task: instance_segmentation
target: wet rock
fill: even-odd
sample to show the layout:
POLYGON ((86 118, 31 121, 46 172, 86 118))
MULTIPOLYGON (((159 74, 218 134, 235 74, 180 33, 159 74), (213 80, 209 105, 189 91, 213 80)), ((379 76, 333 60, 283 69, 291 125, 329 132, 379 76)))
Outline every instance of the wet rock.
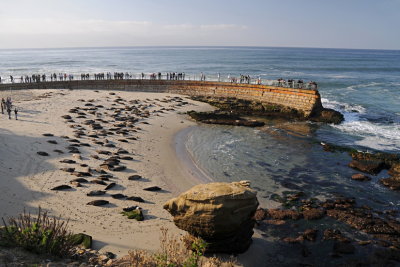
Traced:
POLYGON ((51 189, 52 190, 56 191, 65 190, 71 189, 72 187, 68 185, 59 185, 61 186, 57 186, 51 189))
POLYGON ((249 120, 242 118, 237 115, 228 113, 210 112, 199 112, 191 111, 187 114, 195 120, 203 123, 210 124, 231 125, 236 126, 259 127, 263 126, 266 124, 264 122, 253 120, 249 120))
POLYGON ((145 188, 142 190, 149 191, 153 191, 151 192, 160 191, 162 190, 160 187, 156 186, 152 186, 150 187, 145 188))
POLYGON ((316 114, 312 116, 311 120, 314 121, 320 122, 327 123, 339 124, 344 121, 344 115, 339 112, 332 109, 324 108, 321 111, 316 114))
POLYGON ((295 238, 291 237, 286 237, 281 240, 284 241, 284 242, 293 244, 296 243, 302 243, 304 240, 303 236, 299 236, 295 238))
POLYGON ((269 218, 270 217, 274 219, 281 220, 289 219, 296 220, 297 220, 301 218, 301 213, 297 212, 299 211, 291 210, 272 209, 268 209, 269 218))
POLYGON ((387 222, 380 218, 374 216, 368 212, 361 209, 357 209, 351 208, 353 209, 349 209, 343 210, 335 209, 327 210, 327 215, 336 219, 337 220, 344 222, 354 228, 370 234, 381 234, 396 235, 400 234, 397 230, 390 226, 387 222))
POLYGON ((325 216, 325 211, 323 209, 313 208, 312 209, 306 210, 303 211, 303 215, 304 219, 309 220, 315 220, 320 219, 325 216))
POLYGON ((379 181, 381 183, 385 186, 390 188, 392 190, 400 190, 400 174, 399 176, 395 176, 387 178, 384 178, 379 181))
POLYGON ((36 153, 41 156, 49 156, 49 154, 47 152, 39 151, 36 153))
POLYGON ((173 199, 164 204, 164 209, 169 211, 174 218, 174 222, 179 228, 187 231, 192 235, 202 237, 208 244, 207 251, 214 252, 243 253, 250 246, 255 222, 254 215, 258 205, 258 201, 256 197, 256 192, 252 190, 248 187, 248 182, 235 182, 233 183, 217 183, 201 184, 194 187, 188 191, 173 199))
POLYGON ((64 152, 60 150, 57 149, 52 151, 55 152, 59 154, 64 154, 64 152))
POLYGON ((341 254, 353 254, 355 251, 355 246, 348 242, 340 242, 336 241, 335 243, 334 241, 334 245, 333 247, 334 253, 341 254))
MULTIPOLYGON (((112 182, 114 183, 110 183, 110 184, 106 186, 105 190, 107 190, 111 189, 116 186, 116 183, 112 182)), ((100 177, 100 179, 102 178, 104 177, 100 177)))
POLYGON ((88 202, 87 205, 100 206, 106 205, 109 204, 109 201, 103 200, 93 200, 95 201, 88 202))
POLYGON ((305 240, 311 241, 315 241, 317 236, 317 230, 315 229, 308 229, 304 231, 302 235, 305 240))
POLYGON ((372 179, 368 176, 363 174, 357 173, 359 174, 353 174, 351 177, 351 179, 359 181, 368 181, 372 179))
POLYGON ((264 209, 260 208, 258 209, 257 209, 255 213, 254 218, 257 221, 261 221, 267 218, 268 216, 268 211, 264 209))
POLYGON ((85 195, 89 196, 96 196, 103 195, 107 192, 99 190, 94 190, 96 191, 91 191, 85 195))
POLYGON ((367 173, 376 175, 377 174, 386 167, 383 161, 379 161, 375 160, 374 161, 370 160, 353 160, 349 163, 349 167, 367 173))
POLYGON ((333 229, 326 229, 323 234, 323 240, 334 240, 339 241, 343 243, 344 242, 350 242, 350 240, 342 234, 339 230, 333 229))
POLYGON ((130 196, 132 197, 127 197, 127 200, 130 200, 142 203, 146 202, 145 201, 143 198, 135 196, 130 196))
POLYGON ((47 142, 51 144, 57 144, 59 143, 55 140, 48 140, 47 142))
POLYGON ((45 133, 41 135, 44 135, 42 136, 51 137, 55 135, 50 133, 45 133))

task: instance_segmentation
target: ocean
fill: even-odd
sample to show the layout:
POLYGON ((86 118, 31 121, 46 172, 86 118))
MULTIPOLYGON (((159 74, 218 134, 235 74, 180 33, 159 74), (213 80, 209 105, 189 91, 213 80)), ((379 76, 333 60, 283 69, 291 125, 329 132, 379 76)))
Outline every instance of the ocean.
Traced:
POLYGON ((22 75, 60 73, 73 74, 107 72, 128 72, 138 78, 140 73, 167 72, 185 72, 187 78, 198 79, 202 72, 210 79, 216 79, 218 73, 224 79, 242 74, 264 79, 299 79, 317 82, 324 107, 332 108, 345 114, 345 121, 339 125, 323 125, 307 122, 291 122, 271 120, 264 127, 255 129, 239 127, 200 125, 187 129, 181 140, 196 166, 214 181, 228 181, 249 180, 258 191, 261 206, 270 206, 272 195, 285 191, 303 191, 310 197, 326 198, 336 196, 356 197, 359 203, 379 209, 400 209, 400 199, 397 192, 393 192, 379 184, 378 179, 388 176, 385 171, 372 177, 372 181, 363 183, 351 180, 350 175, 356 172, 346 166, 351 158, 345 153, 334 153, 324 152, 320 144, 322 142, 354 147, 365 152, 377 150, 396 153, 400 153, 400 51, 377 50, 255 47, 126 47, 120 48, 27 49, 0 50, 0 75, 4 80, 11 75, 18 78, 22 75))

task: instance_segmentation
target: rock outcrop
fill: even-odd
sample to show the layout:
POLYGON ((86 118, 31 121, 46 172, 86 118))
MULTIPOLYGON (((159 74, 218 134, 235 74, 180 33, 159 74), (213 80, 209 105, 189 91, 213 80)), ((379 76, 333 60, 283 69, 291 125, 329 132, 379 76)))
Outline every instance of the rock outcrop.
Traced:
POLYGON ((251 243, 255 221, 253 217, 259 204, 256 196, 256 192, 249 188, 248 182, 242 181, 243 182, 223 183, 211 183, 198 185, 189 190, 178 197, 170 200, 164 205, 164 209, 168 210, 174 218, 174 222, 178 228, 188 231, 191 235, 202 238, 208 243, 207 252, 242 253, 247 250, 251 243))

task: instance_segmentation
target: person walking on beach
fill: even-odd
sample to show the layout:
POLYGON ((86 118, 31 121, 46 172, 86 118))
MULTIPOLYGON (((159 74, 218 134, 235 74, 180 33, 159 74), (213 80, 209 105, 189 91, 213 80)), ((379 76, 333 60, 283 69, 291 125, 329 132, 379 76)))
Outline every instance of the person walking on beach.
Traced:
POLYGON ((18 120, 17 118, 18 110, 16 106, 14 110, 15 115, 15 119, 18 120))
POLYGON ((4 98, 2 98, 1 103, 1 109, 3 115, 4 113, 5 106, 5 102, 4 98))
POLYGON ((11 118, 11 106, 7 106, 7 111, 9 118, 10 120, 11 118))

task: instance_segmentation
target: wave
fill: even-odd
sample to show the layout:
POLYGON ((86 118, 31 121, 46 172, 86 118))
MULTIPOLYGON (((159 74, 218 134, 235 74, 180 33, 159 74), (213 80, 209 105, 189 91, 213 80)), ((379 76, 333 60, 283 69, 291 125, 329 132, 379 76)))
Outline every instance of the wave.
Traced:
POLYGON ((372 118, 376 117, 376 114, 368 114, 368 110, 363 106, 355 104, 342 103, 337 101, 332 101, 322 97, 321 101, 324 107, 336 110, 342 113, 345 119, 344 122, 338 125, 331 125, 336 129, 344 133, 359 137, 361 139, 355 142, 355 144, 362 146, 380 150, 393 150, 400 151, 400 122, 386 123, 381 123, 389 120, 383 118, 379 120, 373 120, 372 118), (367 119, 371 116, 371 120, 367 119))

